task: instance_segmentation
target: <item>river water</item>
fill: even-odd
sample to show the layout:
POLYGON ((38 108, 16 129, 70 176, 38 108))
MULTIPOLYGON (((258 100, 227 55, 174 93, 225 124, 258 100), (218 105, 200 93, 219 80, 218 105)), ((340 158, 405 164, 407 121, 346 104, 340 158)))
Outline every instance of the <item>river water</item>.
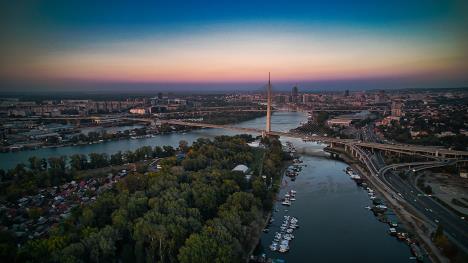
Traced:
MULTIPOLYGON (((274 213, 275 224, 271 226, 271 232, 262 235, 261 242, 265 248, 265 252, 272 258, 284 258, 288 262, 408 262, 411 255, 408 247, 387 234, 388 226, 378 221, 369 210, 363 208, 371 203, 366 192, 356 185, 343 170, 346 166, 345 163, 316 155, 325 156, 322 145, 310 142, 306 143, 296 139, 280 139, 289 140, 297 147, 312 155, 306 154, 301 157, 306 165, 294 183, 285 177, 286 182, 281 190, 280 196, 290 189, 297 190, 296 200, 287 212, 279 203, 279 211, 274 213), (299 218, 300 228, 294 232, 295 238, 291 243, 291 250, 285 254, 269 251, 268 247, 285 213, 299 218)), ((190 143, 201 137, 210 138, 220 135, 233 135, 238 132, 217 129, 202 129, 183 133, 175 133, 157 136, 150 138, 122 140, 90 145, 55 148, 47 148, 9 153, 0 153, 0 168, 7 169, 13 167, 18 163, 22 162, 26 163, 28 158, 32 156, 45 157, 76 154, 88 154, 92 152, 113 154, 118 151, 134 150, 139 147, 149 145, 167 145, 178 146, 180 140, 185 140, 190 143)), ((272 117, 272 130, 279 131, 287 131, 300 125, 307 118, 303 113, 293 112, 275 112, 272 117)), ((235 124, 240 127, 262 128, 265 124, 265 117, 235 124)))
MULTIPOLYGON (((94 152, 112 154, 121 151, 134 150, 140 147, 149 145, 154 146, 158 145, 162 146, 165 145, 178 146, 180 140, 185 140, 190 143, 201 137, 210 138, 220 135, 236 135, 238 132, 219 129, 201 129, 183 133, 175 133, 160 135, 150 138, 134 139, 120 140, 88 145, 59 147, 55 148, 41 148, 32 150, 4 153, 0 153, 0 168, 5 169, 13 168, 17 164, 22 162, 27 164, 29 156, 37 156, 43 158, 64 155, 69 156, 73 154, 88 154, 94 152)), ((290 112, 279 112, 272 115, 272 129, 278 131, 287 131, 298 126, 300 122, 305 120, 306 116, 302 113, 290 112)), ((236 124, 234 126, 253 128, 261 128, 265 126, 265 117, 255 119, 236 124)))
MULTIPOLYGON (((367 192, 356 184, 343 170, 347 167, 345 163, 325 157, 306 155, 299 156, 305 165, 299 175, 294 182, 285 176, 282 182, 279 198, 292 189, 297 191, 296 199, 290 207, 282 206, 280 200, 276 204, 277 211, 272 214, 275 220, 269 228, 269 232, 262 235, 261 242, 262 252, 266 253, 268 257, 284 259, 288 262, 378 262, 414 262, 409 247, 388 234, 389 226, 378 221, 370 210, 364 207, 372 205, 367 192), (290 251, 284 254, 270 251, 269 246, 282 223, 284 215, 295 216, 299 221, 300 227, 293 232, 295 238, 290 243, 290 251)), ((303 142, 296 139, 289 139, 298 148, 305 148, 320 149, 319 145, 303 142)))

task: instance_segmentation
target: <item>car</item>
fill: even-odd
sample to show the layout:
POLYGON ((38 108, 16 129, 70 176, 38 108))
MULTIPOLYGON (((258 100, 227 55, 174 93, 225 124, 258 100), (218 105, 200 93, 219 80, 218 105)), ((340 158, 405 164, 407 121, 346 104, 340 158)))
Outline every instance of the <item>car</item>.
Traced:
POLYGON ((435 222, 438 223, 439 223, 439 220, 438 219, 434 219, 435 222))

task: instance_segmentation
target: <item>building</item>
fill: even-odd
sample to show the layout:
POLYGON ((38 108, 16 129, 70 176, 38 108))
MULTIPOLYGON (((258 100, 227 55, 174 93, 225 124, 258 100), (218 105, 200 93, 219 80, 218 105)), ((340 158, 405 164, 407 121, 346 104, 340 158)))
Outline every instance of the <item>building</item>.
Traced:
POLYGON ((231 170, 234 171, 241 172, 245 174, 249 171, 249 169, 246 165, 240 164, 238 165, 231 170))
POLYGON ((142 108, 132 108, 131 110, 130 108, 130 113, 135 114, 141 115, 145 115, 147 113, 146 109, 142 108))
POLYGON ((282 104, 290 102, 290 97, 289 95, 285 95, 279 94, 274 97, 275 102, 278 103, 282 104))
POLYGON ((403 115, 402 112, 402 103, 400 102, 394 102, 396 101, 392 102, 391 115, 397 117, 401 117, 403 115))
POLYGON ((394 121, 398 123, 400 122, 400 117, 392 116, 388 116, 386 117, 379 122, 376 123, 377 126, 387 126, 389 125, 394 121))
POLYGON ((463 178, 468 179, 468 170, 460 170, 460 174, 459 174, 461 178, 463 178))
POLYGON ((339 118, 335 118, 328 120, 327 123, 330 126, 343 126, 348 127, 350 126, 352 121, 351 119, 339 118))
POLYGON ((250 181, 250 180, 252 176, 249 172, 250 172, 250 169, 246 165, 240 164, 238 165, 232 169, 232 171, 237 172, 239 172, 243 174, 246 181, 250 181))
POLYGON ((384 90, 380 90, 375 96, 375 102, 376 104, 385 103, 386 101, 386 95, 384 90))
POLYGON ((297 103, 299 99, 299 91, 297 85, 293 87, 292 90, 291 94, 292 98, 292 102, 297 103))

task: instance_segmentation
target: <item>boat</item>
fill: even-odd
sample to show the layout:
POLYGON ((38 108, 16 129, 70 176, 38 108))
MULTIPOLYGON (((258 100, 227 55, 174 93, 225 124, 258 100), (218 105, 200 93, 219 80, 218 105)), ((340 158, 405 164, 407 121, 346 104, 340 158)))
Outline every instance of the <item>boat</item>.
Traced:
POLYGON ((407 239, 408 238, 407 233, 403 232, 399 232, 396 234, 398 239, 403 241, 407 239))
POLYGON ((289 241, 287 240, 282 240, 280 244, 279 249, 278 251, 282 253, 284 253, 288 251, 289 249, 289 241))
POLYGON ((411 249, 411 250, 413 254, 416 258, 417 261, 422 262, 423 260, 423 256, 421 250, 417 245, 413 243, 413 244, 410 245, 411 249))
POLYGON ((278 249, 278 243, 274 242, 269 246, 271 247, 269 247, 271 251, 277 251, 278 249))
POLYGON ((286 200, 282 202, 282 205, 289 206, 291 205, 291 202, 288 200, 286 200))
POLYGON ((280 245, 280 247, 278 251, 282 253, 284 253, 288 251, 289 249, 289 247, 288 246, 280 245))

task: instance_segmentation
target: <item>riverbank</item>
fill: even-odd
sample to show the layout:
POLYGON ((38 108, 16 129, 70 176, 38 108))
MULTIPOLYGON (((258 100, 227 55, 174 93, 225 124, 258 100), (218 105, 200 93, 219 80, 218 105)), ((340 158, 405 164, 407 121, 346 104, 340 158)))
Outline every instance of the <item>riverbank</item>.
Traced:
POLYGON ((428 254, 429 259, 433 262, 437 262, 444 263, 449 261, 446 257, 442 255, 438 248, 434 245, 431 239, 432 228, 425 223, 418 211, 414 209, 407 204, 399 202, 394 196, 396 195, 391 190, 379 180, 365 169, 359 161, 357 161, 345 152, 334 149, 332 152, 338 154, 341 159, 349 165, 354 171, 358 171, 361 176, 365 177, 372 186, 385 200, 395 213, 400 220, 406 225, 413 235, 417 237, 417 241, 421 244, 428 254))
MULTIPOLYGON (((136 125, 137 121, 133 126, 139 128, 135 128, 123 129, 126 127, 132 127, 126 124, 113 126, 76 126, 71 129, 53 133, 50 136, 39 139, 21 133, 15 134, 18 138, 13 141, 8 141, 8 137, 0 147, 0 153, 6 153, 31 150, 53 148, 90 145, 122 140, 145 138, 149 138, 160 135, 163 135, 175 132, 188 132, 192 130, 201 129, 200 127, 195 127, 171 125, 164 124, 159 126, 152 126, 146 125, 142 126, 136 125), (108 134, 105 129, 113 131, 108 134), (120 126, 124 128, 119 130, 120 126)), ((200 118, 200 120, 206 123, 224 125, 229 124, 234 125, 263 117, 267 113, 261 112, 247 112, 235 111, 230 113, 218 112, 200 118)))
POLYGON ((11 148, 10 146, 6 147, 2 147, 0 150, 1 153, 11 153, 13 152, 24 151, 42 149, 53 149, 57 148, 66 147, 82 146, 99 144, 118 141, 134 139, 151 138, 155 136, 161 135, 165 135, 173 133, 181 133, 188 132, 195 129, 201 129, 197 127, 186 127, 183 129, 176 129, 170 132, 156 132, 143 135, 126 135, 119 137, 107 139, 100 139, 93 141, 88 141, 70 142, 50 145, 36 144, 32 147, 28 146, 11 148))
MULTIPOLYGON (((270 221, 272 217, 274 209, 274 206, 272 209, 268 210, 268 211, 264 217, 263 228, 262 226, 262 231, 258 232, 255 239, 256 241, 252 243, 251 248, 248 254, 247 262, 255 262, 255 251, 260 244, 262 235, 268 227, 270 225, 270 221)), ((281 169, 279 179, 274 181, 272 185, 277 186, 278 186, 278 189, 275 194, 272 200, 274 203, 276 199, 277 201, 280 192, 279 190, 283 179, 289 166, 293 164, 293 162, 289 160, 287 161, 283 161, 283 165, 281 169)))

